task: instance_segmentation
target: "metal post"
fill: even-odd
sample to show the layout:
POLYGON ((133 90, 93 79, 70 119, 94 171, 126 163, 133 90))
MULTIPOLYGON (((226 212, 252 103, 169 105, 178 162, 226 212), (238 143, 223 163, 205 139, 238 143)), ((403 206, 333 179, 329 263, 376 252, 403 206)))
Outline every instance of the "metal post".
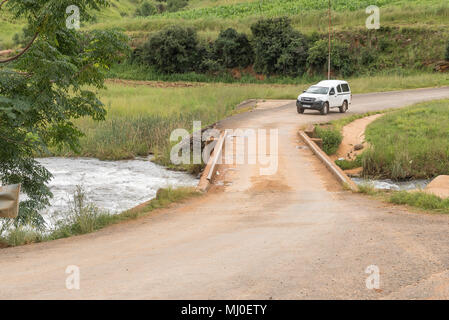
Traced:
POLYGON ((20 184, 15 185, 0 186, 0 217, 5 218, 13 218, 17 217, 18 213, 19 205, 20 184))

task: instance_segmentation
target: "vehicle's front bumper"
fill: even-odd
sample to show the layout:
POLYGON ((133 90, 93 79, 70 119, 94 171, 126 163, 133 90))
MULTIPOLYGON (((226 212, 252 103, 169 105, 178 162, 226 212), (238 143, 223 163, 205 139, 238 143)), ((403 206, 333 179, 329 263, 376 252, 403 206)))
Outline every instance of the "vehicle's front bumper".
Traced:
POLYGON ((324 102, 322 101, 309 102, 305 103, 298 100, 296 101, 296 105, 298 108, 307 109, 318 110, 322 110, 324 105, 324 102))

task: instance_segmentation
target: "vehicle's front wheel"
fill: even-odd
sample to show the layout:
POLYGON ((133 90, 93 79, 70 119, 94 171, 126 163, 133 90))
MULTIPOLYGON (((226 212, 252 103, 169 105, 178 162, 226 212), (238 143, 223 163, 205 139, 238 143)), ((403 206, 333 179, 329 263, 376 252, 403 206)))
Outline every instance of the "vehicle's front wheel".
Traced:
POLYGON ((329 112, 329 103, 327 102, 325 102, 321 111, 321 115, 327 115, 329 112))
POLYGON ((297 107, 297 111, 299 114, 303 114, 304 113, 304 109, 300 107, 297 107))
POLYGON ((345 113, 348 109, 348 103, 346 100, 342 103, 344 104, 339 108, 340 112, 341 113, 345 113))

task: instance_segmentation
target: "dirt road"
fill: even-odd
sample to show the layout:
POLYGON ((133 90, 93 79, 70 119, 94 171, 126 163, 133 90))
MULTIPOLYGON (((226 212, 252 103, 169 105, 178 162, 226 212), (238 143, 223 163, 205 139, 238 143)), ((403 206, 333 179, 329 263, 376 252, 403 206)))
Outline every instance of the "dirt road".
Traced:
MULTIPOLYGON (((93 234, 41 244, 0 250, 0 298, 17 299, 123 298, 128 299, 280 299, 345 298, 368 299, 393 298, 449 298, 449 217, 412 212, 342 190, 313 155, 298 140, 297 129, 304 124, 333 119, 342 115, 334 113, 324 117, 314 112, 298 115, 293 101, 286 105, 238 115, 221 123, 221 128, 279 128, 279 169, 275 175, 260 177, 258 165, 241 165, 219 168, 220 175, 225 185, 205 196, 167 210, 162 210, 147 218, 114 226, 93 234), (66 290, 67 265, 77 265, 80 269, 80 290, 66 290), (367 290, 365 281, 368 276, 364 270, 371 265, 379 266, 380 274, 380 290, 367 290)), ((449 97, 449 88, 440 88, 376 94, 355 95, 349 114, 402 106, 425 100, 449 97)))

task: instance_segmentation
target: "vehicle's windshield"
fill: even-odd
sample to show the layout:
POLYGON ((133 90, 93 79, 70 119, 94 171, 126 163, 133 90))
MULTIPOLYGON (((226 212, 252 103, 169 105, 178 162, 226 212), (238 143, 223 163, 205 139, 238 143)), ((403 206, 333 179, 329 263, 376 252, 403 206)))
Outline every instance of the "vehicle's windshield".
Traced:
POLYGON ((329 90, 329 88, 328 87, 312 86, 306 91, 306 93, 315 94, 327 94, 329 90))

